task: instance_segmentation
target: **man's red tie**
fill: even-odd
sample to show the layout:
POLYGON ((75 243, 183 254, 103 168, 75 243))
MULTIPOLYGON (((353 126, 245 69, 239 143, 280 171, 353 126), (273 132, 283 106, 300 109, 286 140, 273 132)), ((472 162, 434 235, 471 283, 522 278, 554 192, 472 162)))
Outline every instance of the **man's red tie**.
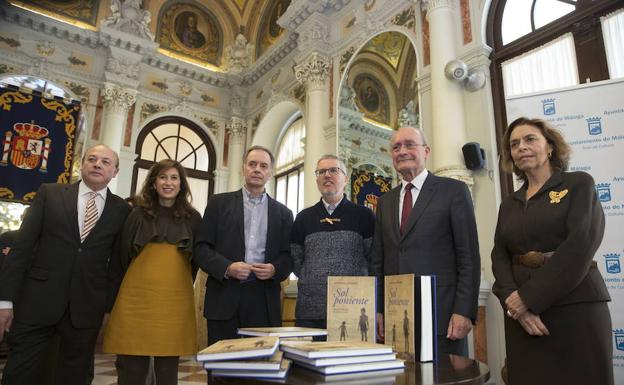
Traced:
POLYGON ((400 230, 401 234, 403 234, 406 228, 409 217, 413 206, 412 201, 412 194, 411 190, 413 186, 410 182, 405 187, 405 192, 403 202, 401 215, 400 230))

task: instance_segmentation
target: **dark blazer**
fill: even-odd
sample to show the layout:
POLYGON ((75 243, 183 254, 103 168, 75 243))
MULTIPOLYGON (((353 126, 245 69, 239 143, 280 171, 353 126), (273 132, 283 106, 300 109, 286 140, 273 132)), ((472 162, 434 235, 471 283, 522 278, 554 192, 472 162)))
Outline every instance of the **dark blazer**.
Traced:
POLYGON ((517 289, 526 306, 537 315, 553 306, 585 302, 610 301, 608 290, 598 269, 592 267, 592 260, 603 239, 605 220, 601 204, 598 199, 593 178, 585 172, 559 172, 554 174, 529 201, 525 203, 526 185, 503 200, 500 207, 494 247, 492 253, 492 267, 495 278, 493 292, 499 299, 504 309, 506 298, 517 289), (533 269, 520 265, 511 265, 512 256, 523 254, 529 251, 556 252, 540 269, 533 269), (549 192, 559 192, 568 191, 558 202, 549 196, 549 192))
MULTIPOLYGON (((245 261, 244 214, 242 189, 234 192, 218 194, 209 199, 197 236, 194 257, 195 262, 209 275, 206 284, 204 315, 208 320, 228 320, 235 314, 240 298, 240 281, 232 278, 225 280, 224 275, 227 268, 232 262, 245 261)), ((272 263, 277 271, 272 279, 264 280, 265 296, 268 307, 271 326, 281 326, 280 282, 288 277, 292 270, 292 263, 289 255, 290 249, 290 236, 293 219, 292 212, 284 205, 267 196, 268 202, 267 235, 265 255, 265 263, 272 263)))
POLYGON ((104 313, 112 307, 121 277, 118 252, 114 249, 130 207, 119 197, 108 191, 104 209, 96 225, 82 244, 80 240, 77 209, 78 184, 42 184, 25 218, 0 275, 0 300, 13 301, 16 320, 26 324, 39 325, 53 325, 59 321, 68 307, 73 325, 79 328, 99 328, 104 313))
POLYGON ((401 235, 399 229, 399 199, 402 186, 398 186, 382 196, 378 201, 373 250, 371 261, 371 272, 379 277, 378 284, 379 301, 383 309, 383 276, 410 273, 417 275, 436 275, 437 327, 438 336, 446 334, 451 314, 456 313, 467 317, 475 321, 477 316, 478 298, 480 278, 480 259, 474 211, 469 191, 465 183, 449 178, 439 177, 429 173, 410 214, 405 234, 401 235))

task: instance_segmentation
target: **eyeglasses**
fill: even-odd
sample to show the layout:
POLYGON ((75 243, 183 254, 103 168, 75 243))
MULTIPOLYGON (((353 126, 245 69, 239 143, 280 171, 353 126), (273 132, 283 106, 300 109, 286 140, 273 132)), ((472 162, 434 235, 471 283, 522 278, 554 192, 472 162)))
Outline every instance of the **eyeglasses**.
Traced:
POLYGON ((408 142, 404 143, 398 143, 392 146, 392 152, 399 152, 403 146, 406 150, 413 150, 417 148, 415 147, 422 146, 426 148, 427 144, 420 144, 411 142, 408 142))
POLYGON ((317 177, 323 176, 329 173, 330 176, 335 176, 339 174, 339 173, 343 173, 345 172, 341 169, 337 167, 330 167, 332 168, 315 170, 314 173, 317 177))

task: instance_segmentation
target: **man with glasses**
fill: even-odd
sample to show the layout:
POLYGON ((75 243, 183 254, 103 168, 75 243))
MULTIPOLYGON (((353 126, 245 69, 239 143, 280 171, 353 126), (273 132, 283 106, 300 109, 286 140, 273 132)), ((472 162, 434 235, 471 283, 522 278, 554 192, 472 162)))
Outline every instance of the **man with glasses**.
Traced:
MULTIPOLYGON (((401 184, 384 195, 378 200, 373 250, 371 258, 371 273, 378 277, 379 309, 383 309, 383 276, 410 273, 436 276, 437 332, 438 352, 468 356, 466 337, 476 319, 480 277, 480 260, 475 217, 470 193, 465 183, 453 179, 435 176, 427 171, 424 164, 431 151, 421 130, 410 127, 402 127, 392 136, 391 145, 393 164, 401 179, 401 184)), ((383 336, 383 317, 378 313, 378 327, 379 337, 383 336)))
POLYGON ((293 261, 293 271, 299 277, 297 301, 295 314, 297 326, 305 327, 326 328, 327 276, 368 276, 368 262, 374 228, 374 215, 370 209, 350 202, 344 195, 344 189, 347 182, 346 165, 335 155, 324 155, 318 160, 315 174, 318 189, 322 197, 317 204, 302 211, 298 214, 294 223, 291 240, 291 254, 293 261))

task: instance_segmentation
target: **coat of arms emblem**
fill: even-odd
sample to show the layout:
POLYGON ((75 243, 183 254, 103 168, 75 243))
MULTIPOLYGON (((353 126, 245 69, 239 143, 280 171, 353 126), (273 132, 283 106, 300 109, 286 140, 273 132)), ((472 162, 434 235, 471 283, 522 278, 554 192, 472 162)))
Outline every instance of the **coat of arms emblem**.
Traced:
POLYGON ((47 172, 47 164, 51 143, 51 139, 47 137, 49 133, 48 129, 32 123, 16 123, 13 127, 13 131, 8 130, 5 134, 2 158, 0 160, 0 166, 7 166, 10 158, 11 164, 18 168, 27 170, 39 168, 40 172, 47 172))

